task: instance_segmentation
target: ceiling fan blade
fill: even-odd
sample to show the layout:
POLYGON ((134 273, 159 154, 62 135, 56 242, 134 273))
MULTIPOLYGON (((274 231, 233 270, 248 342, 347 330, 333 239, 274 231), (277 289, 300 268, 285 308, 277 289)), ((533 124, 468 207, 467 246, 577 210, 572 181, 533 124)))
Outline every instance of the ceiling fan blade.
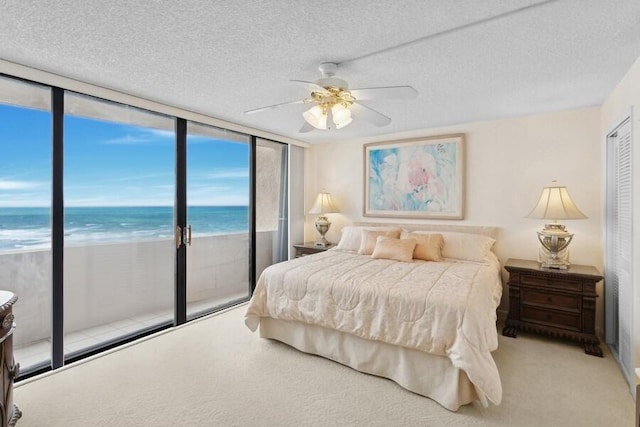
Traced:
POLYGON ((300 128, 299 133, 307 133, 314 130, 315 128, 311 125, 305 121, 302 127, 300 128))
POLYGON ((308 91, 313 92, 318 92, 325 93, 328 91, 323 87, 314 82, 299 80, 291 80, 289 81, 294 82, 303 85, 308 91))
POLYGON ((354 102, 351 106, 352 117, 356 118, 360 118, 369 122, 379 127, 385 126, 391 123, 391 119, 383 114, 364 105, 357 102, 354 102))
POLYGON ((391 87, 379 87, 369 88, 351 89, 349 93, 358 100, 383 99, 409 99, 416 98, 418 94, 417 90, 410 86, 393 86, 391 87))
POLYGON ((298 101, 293 101, 276 104, 255 109, 248 110, 243 113, 246 114, 251 114, 260 112, 265 111, 270 109, 274 109, 278 108, 282 106, 290 105, 301 104, 305 102, 305 100, 296 100, 298 101))

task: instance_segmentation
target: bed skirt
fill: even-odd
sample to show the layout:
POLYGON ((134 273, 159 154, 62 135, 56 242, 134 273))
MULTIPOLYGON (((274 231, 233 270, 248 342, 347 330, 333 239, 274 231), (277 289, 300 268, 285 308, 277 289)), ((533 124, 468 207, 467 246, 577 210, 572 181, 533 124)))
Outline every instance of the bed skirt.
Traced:
POLYGON ((455 367, 447 357, 429 354, 416 350, 392 345, 377 341, 372 341, 339 331, 293 321, 281 320, 263 317, 260 321, 260 337, 278 340, 304 352, 321 356, 348 366, 358 371, 390 379, 406 389, 434 400, 447 409, 456 412, 460 406, 479 400, 486 407, 488 401, 481 391, 476 389, 467 376, 465 372, 455 367))

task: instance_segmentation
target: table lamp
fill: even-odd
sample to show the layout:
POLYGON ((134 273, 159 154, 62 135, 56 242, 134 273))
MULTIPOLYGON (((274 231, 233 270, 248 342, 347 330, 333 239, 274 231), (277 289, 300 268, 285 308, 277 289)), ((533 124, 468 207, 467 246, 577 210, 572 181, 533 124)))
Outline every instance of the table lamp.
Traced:
POLYGON ((323 191, 318 194, 314 204, 309 212, 311 214, 319 215, 315 223, 316 230, 320 233, 321 239, 315 242, 315 246, 324 247, 330 246, 331 244, 325 237, 325 235, 328 231, 331 225, 326 216, 327 213, 335 213, 339 212, 329 193, 323 191))
MULTIPOLYGON (((539 260, 542 268, 561 269, 568 269, 569 263, 568 247, 574 235, 567 231, 565 226, 557 222, 558 220, 573 219, 583 219, 587 218, 576 206, 571 199, 565 186, 555 186, 544 187, 537 204, 527 217, 538 219, 549 219, 553 221, 546 224, 543 230, 537 232, 538 239, 541 244, 539 255, 539 260)), ((555 180, 552 184, 556 184, 555 180)))

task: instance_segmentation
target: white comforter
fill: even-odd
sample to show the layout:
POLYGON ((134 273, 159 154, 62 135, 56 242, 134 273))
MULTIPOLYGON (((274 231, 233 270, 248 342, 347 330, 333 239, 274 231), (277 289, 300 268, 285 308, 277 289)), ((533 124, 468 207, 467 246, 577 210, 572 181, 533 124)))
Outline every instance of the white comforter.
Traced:
POLYGON ((495 255, 485 263, 447 261, 439 262, 414 261, 410 263, 379 259, 334 250, 273 265, 266 269, 259 279, 246 313, 246 324, 253 332, 257 329, 261 316, 302 322, 338 330, 364 338, 420 350, 429 353, 448 357, 455 366, 465 371, 471 382, 495 405, 501 402, 502 390, 498 371, 490 352, 497 349, 496 309, 501 297, 500 267, 495 255))

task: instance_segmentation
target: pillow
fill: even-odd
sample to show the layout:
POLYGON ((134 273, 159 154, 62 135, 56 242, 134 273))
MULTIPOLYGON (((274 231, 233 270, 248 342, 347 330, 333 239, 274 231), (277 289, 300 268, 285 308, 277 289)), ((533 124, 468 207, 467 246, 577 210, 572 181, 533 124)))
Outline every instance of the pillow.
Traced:
POLYGON ((413 253, 417 243, 416 239, 401 239, 382 236, 378 236, 371 257, 377 259, 387 259, 405 262, 411 262, 413 258, 413 253))
POLYGON ((336 247, 337 250, 352 251, 357 251, 360 245, 362 236, 362 227, 347 226, 343 228, 341 238, 336 247))
POLYGON ((372 230, 385 231, 396 230, 400 231, 400 229, 396 227, 384 227, 362 226, 345 226, 342 230, 341 238, 335 249, 346 251, 358 251, 361 243, 363 230, 372 230))
POLYGON ((416 240, 416 245, 413 254, 413 258, 428 261, 442 261, 442 250, 444 243, 444 239, 442 234, 432 233, 427 234, 410 234, 402 239, 412 239, 416 240))
POLYGON ((495 239, 482 235, 468 233, 448 232, 443 232, 444 244, 442 252, 443 257, 448 258, 452 258, 480 262, 485 260, 495 242, 495 239))
POLYGON ((380 230, 376 230, 362 229, 362 235, 361 242, 358 250, 358 254, 367 255, 371 255, 373 251, 376 244, 377 237, 382 236, 398 239, 401 231, 400 229, 380 230))
MULTIPOLYGON (((438 234, 442 234, 444 240, 444 244, 442 248, 442 256, 445 258, 451 258, 470 261, 483 262, 486 258, 496 240, 484 235, 470 233, 442 231, 438 234)), ((415 231, 410 234, 411 238, 417 235, 423 235, 433 233, 425 231, 415 231)))

